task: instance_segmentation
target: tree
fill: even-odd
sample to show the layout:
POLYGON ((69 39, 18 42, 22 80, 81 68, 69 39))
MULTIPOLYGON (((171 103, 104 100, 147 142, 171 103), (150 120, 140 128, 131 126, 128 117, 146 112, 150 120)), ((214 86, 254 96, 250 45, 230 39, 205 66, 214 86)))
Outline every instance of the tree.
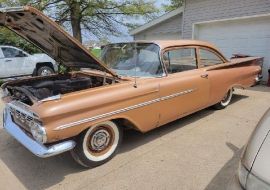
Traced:
POLYGON ((164 7, 166 12, 174 10, 182 6, 184 1, 185 0, 170 0, 170 3, 169 4, 165 4, 164 7))
POLYGON ((82 35, 85 33, 89 34, 98 38, 102 38, 107 35, 117 35, 121 34, 121 28, 124 26, 130 27, 134 24, 129 23, 131 19, 136 24, 134 18, 143 17, 149 18, 159 11, 155 6, 153 0, 135 0, 137 1, 129 0, 58 0, 0 0, 4 1, 3 5, 8 6, 31 5, 45 12, 52 18, 61 25, 65 26, 67 29, 71 29, 74 37, 82 43, 82 35))
POLYGON ((0 44, 3 45, 8 45, 12 46, 19 47, 27 52, 31 54, 36 53, 40 53, 41 51, 33 45, 29 43, 25 40, 23 38, 19 37, 14 33, 9 31, 8 29, 1 27, 0 30, 0 44))

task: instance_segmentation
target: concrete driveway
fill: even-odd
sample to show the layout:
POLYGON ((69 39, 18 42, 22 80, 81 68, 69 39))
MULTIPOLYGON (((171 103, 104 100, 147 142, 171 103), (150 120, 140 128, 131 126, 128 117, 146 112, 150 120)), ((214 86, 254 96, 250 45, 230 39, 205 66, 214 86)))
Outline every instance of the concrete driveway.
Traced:
POLYGON ((223 190, 230 179, 234 174, 237 168, 239 156, 249 136, 259 120, 270 105, 270 88, 259 86, 246 90, 237 90, 233 99, 233 103, 225 110, 217 111, 210 109, 206 109, 197 113, 164 126, 146 134, 142 134, 132 131, 125 132, 125 137, 119 154, 112 160, 108 163, 100 167, 87 170, 83 169, 72 160, 68 153, 51 158, 45 159, 41 159, 34 156, 8 135, 0 127, 0 189, 78 189, 135 189, 163 189, 200 190, 204 189, 211 190, 223 190))

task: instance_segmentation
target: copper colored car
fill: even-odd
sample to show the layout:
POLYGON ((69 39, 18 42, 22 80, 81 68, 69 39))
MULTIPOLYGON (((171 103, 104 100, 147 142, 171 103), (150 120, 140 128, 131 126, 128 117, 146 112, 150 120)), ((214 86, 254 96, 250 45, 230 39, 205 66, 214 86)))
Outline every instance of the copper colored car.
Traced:
POLYGON ((58 62, 77 71, 73 72, 42 77, 37 77, 7 82, 2 86, 4 94, 3 100, 7 103, 4 112, 4 127, 8 133, 14 137, 34 154, 40 157, 47 157, 70 151, 75 160, 80 164, 86 167, 92 167, 100 165, 111 159, 115 154, 121 142, 123 129, 133 129, 144 133, 202 109, 212 106, 221 110, 230 104, 234 88, 247 88, 257 83, 261 77, 261 67, 263 59, 259 57, 247 57, 228 60, 212 45, 206 42, 186 40, 137 42, 110 44, 103 48, 101 61, 92 56, 83 46, 51 20, 36 9, 29 7, 0 9, 0 25, 5 26, 37 46, 58 62))

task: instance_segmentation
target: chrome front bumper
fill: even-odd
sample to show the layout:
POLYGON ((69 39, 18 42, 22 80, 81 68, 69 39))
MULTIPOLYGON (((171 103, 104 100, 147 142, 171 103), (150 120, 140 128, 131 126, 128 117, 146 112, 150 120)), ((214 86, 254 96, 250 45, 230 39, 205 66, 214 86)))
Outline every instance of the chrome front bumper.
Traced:
POLYGON ((54 156, 70 150, 74 148, 76 144, 73 140, 70 140, 56 144, 49 146, 48 147, 44 145, 37 142, 30 137, 26 134, 24 132, 20 127, 13 122, 9 111, 8 108, 4 108, 3 119, 3 126, 6 131, 30 151, 37 156, 43 158, 54 156))

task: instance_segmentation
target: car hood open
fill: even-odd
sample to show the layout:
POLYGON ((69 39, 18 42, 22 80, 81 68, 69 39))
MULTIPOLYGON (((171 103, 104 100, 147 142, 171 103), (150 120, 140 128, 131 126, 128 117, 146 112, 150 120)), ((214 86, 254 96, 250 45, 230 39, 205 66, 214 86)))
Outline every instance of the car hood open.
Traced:
POLYGON ((50 19, 41 12, 34 8, 29 6, 25 6, 23 7, 1 8, 0 11, 0 26, 4 26, 13 31, 28 41, 32 43, 41 49, 50 56, 57 61, 69 67, 82 68, 88 68, 107 72, 114 76, 118 76, 108 68, 96 58, 79 42, 73 37, 66 32, 56 23, 50 19))

